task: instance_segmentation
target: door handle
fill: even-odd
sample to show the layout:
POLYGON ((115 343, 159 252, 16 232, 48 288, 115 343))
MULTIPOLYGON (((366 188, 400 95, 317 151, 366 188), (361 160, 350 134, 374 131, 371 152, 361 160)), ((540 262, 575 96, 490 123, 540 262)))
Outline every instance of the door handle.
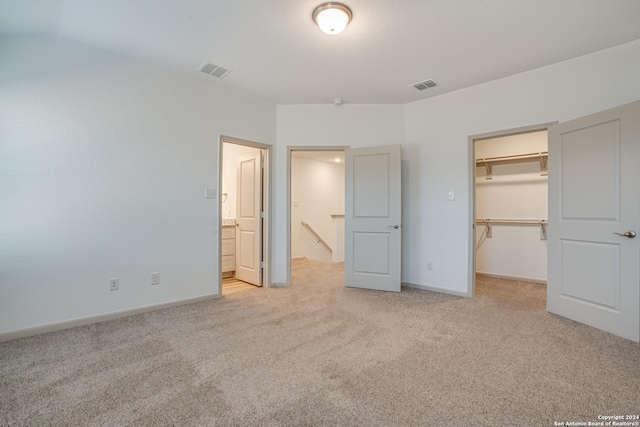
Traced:
POLYGON ((611 233, 617 235, 624 237, 630 238, 631 239, 636 237, 636 232, 633 230, 629 230, 624 233, 619 233, 615 232, 611 233))
POLYGON ((389 228, 398 229, 400 228, 400 225, 396 224, 397 225, 390 225, 388 226, 389 228))

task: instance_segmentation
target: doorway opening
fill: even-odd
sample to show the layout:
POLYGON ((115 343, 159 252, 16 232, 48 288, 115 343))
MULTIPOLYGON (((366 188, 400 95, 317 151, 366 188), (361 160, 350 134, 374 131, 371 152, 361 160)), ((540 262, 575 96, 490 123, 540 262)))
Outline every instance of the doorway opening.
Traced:
MULTIPOLYGON (((548 151, 548 128, 551 124, 534 126, 474 136, 470 137, 470 165, 471 191, 470 216, 472 220, 470 243, 470 272, 468 296, 474 296, 476 292, 476 282, 486 286, 499 287, 505 292, 518 291, 517 285, 530 284, 547 284, 548 175, 547 171, 548 151)), ((538 296, 546 302, 546 290, 539 288, 538 296)))
POLYGON ((263 144, 227 137, 220 137, 219 216, 220 220, 219 261, 220 280, 219 293, 225 295, 269 286, 269 274, 268 270, 270 255, 269 251, 270 211, 269 189, 270 185, 270 161, 271 147, 263 144))
POLYGON ((344 270, 344 254, 345 242, 344 226, 345 192, 345 147, 290 147, 288 154, 288 199, 289 235, 287 253, 287 284, 291 285, 293 278, 300 274, 321 274, 329 269, 335 273, 339 270, 341 275, 344 270))

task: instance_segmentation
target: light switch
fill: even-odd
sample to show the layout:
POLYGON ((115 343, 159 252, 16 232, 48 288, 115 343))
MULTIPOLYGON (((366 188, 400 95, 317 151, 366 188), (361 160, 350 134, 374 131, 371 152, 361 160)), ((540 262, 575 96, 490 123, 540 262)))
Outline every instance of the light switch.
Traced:
POLYGON ((215 199, 216 197, 216 189, 214 188, 206 188, 205 191, 205 198, 208 199, 215 199))
POLYGON ((448 200, 453 201, 451 200, 455 200, 455 192, 451 190, 451 191, 448 192, 448 200))

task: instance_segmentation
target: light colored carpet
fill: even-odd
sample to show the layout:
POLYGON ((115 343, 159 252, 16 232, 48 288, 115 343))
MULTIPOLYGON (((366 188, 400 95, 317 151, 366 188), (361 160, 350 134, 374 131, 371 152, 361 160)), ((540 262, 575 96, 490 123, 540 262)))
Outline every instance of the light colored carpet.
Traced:
POLYGON ((343 288, 341 266, 304 261, 294 262, 293 287, 237 293, 221 299, 192 304, 0 344, 0 425, 104 425, 316 426, 552 426, 554 421, 597 421, 597 416, 640 412, 640 345, 547 313, 544 308, 545 285, 479 278, 474 300, 406 288, 399 294, 343 288))

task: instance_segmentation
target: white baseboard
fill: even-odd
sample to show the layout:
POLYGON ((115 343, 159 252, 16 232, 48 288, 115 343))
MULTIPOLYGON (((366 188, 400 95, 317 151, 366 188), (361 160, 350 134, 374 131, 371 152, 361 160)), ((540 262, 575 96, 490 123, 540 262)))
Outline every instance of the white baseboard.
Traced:
POLYGON ((454 291, 452 290, 435 287, 424 285, 415 284, 406 282, 403 282, 402 285, 403 286, 410 288, 429 291, 447 294, 456 296, 467 297, 472 297, 466 292, 454 291))
POLYGON ((12 331, 0 333, 0 342, 3 342, 12 340, 71 328, 120 318, 129 316, 187 304, 220 298, 220 294, 213 294, 164 303, 135 308, 114 312, 53 323, 12 331))
POLYGON ((490 273, 482 272, 477 271, 476 274, 479 275, 492 278, 504 279, 518 281, 529 282, 543 284, 547 284, 546 280, 532 278, 504 275, 490 273))

